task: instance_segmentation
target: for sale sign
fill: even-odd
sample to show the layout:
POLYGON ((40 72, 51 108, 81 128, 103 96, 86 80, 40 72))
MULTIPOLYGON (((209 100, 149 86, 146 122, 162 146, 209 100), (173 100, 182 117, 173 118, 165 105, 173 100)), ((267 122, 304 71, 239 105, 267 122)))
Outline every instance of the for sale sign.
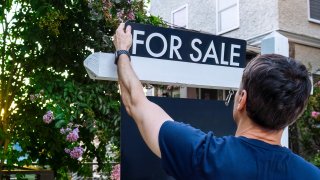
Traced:
POLYGON ((242 68, 244 67, 246 47, 246 41, 242 40, 212 35, 189 31, 157 27, 130 23, 133 28, 132 32, 133 36, 132 55, 135 56, 146 57, 173 61, 194 63, 211 65, 226 66, 242 68))

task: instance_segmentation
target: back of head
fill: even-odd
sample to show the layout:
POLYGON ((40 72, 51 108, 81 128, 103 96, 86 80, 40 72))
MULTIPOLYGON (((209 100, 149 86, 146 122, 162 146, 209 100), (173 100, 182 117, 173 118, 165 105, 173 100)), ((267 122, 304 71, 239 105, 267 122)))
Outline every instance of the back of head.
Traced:
POLYGON ((263 127, 268 129, 277 130, 281 129, 295 122, 296 120, 303 111, 308 99, 311 89, 311 84, 306 67, 302 64, 294 59, 274 54, 265 54, 257 57, 249 62, 243 73, 242 82, 240 89, 243 89, 247 91, 247 99, 246 106, 247 114, 254 122, 263 127))

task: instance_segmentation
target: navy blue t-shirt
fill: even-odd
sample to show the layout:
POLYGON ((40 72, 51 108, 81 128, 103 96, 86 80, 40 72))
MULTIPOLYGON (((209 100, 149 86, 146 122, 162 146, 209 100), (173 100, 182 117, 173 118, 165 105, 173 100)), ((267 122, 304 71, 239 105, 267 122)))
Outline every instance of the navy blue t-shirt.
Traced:
POLYGON ((305 160, 284 147, 269 144, 262 141, 241 137, 227 136, 219 138, 214 136, 212 132, 206 133, 185 124, 173 121, 166 121, 161 127, 159 134, 159 143, 161 154, 161 162, 164 169, 167 173, 177 179, 186 180, 190 179, 194 180, 209 179, 221 179, 225 180, 232 179, 243 179, 247 180, 254 179, 277 180, 286 179, 295 179, 320 180, 320 169, 305 160))

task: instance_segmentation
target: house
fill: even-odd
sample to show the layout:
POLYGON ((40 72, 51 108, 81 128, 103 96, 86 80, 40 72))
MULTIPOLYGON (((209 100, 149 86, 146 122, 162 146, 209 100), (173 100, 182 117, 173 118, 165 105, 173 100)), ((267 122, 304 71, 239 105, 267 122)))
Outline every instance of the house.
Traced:
MULTIPOLYGON (((168 24, 217 35, 247 40, 247 61, 261 52, 261 41, 271 33, 276 32, 288 38, 289 42, 289 56, 301 61, 307 66, 314 79, 319 80, 320 74, 320 0, 266 0, 262 1, 250 0, 208 0, 204 1, 184 0, 175 1, 169 0, 151 0, 150 13, 163 18, 168 24)), ((177 97, 184 97, 202 99, 213 99, 224 100, 227 95, 227 90, 221 90, 203 89, 182 87, 170 89, 171 95, 177 97)))

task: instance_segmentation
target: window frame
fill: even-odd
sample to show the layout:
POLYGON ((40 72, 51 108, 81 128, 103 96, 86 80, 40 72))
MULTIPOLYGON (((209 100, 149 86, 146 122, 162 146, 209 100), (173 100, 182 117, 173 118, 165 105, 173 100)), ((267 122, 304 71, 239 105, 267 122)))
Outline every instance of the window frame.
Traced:
MULTIPOLYGON (((188 21, 188 13, 189 15, 188 10, 188 4, 185 4, 176 9, 172 11, 171 12, 171 27, 178 26, 174 24, 174 14, 179 11, 185 8, 186 10, 186 18, 185 16, 186 20, 185 18, 186 22, 186 27, 185 27, 187 30, 189 22, 188 21)), ((180 27, 179 25, 178 27, 180 27)))
POLYGON ((219 16, 220 12, 228 9, 231 7, 233 7, 233 5, 223 9, 219 11, 219 0, 214 1, 216 2, 216 34, 219 35, 232 31, 236 29, 240 28, 240 4, 239 0, 236 0, 236 6, 238 7, 236 7, 238 11, 236 19, 237 21, 237 25, 236 23, 235 27, 232 27, 228 29, 221 31, 219 31, 219 23, 220 25, 219 16))
POLYGON ((311 11, 310 7, 311 9, 310 4, 310 0, 306 1, 308 2, 308 21, 315 23, 316 23, 320 24, 320 20, 319 20, 312 18, 311 17, 311 11))

